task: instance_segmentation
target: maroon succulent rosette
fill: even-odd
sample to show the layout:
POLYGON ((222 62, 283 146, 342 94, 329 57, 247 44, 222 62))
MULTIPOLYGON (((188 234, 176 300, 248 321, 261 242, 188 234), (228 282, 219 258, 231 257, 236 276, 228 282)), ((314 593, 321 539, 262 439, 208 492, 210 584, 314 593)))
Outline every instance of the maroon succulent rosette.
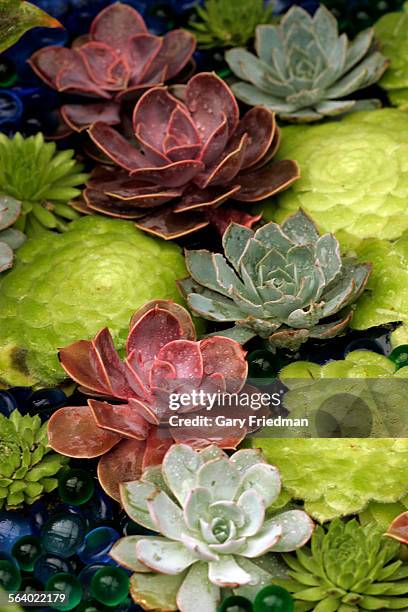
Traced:
POLYGON ((149 88, 162 84, 178 76, 191 60, 196 45, 194 36, 185 30, 174 30, 161 37, 149 33, 142 17, 137 11, 128 5, 117 2, 102 10, 93 21, 88 35, 82 36, 74 42, 72 48, 57 46, 45 47, 34 53, 29 62, 34 71, 46 84, 60 92, 70 93, 103 100, 102 102, 79 104, 66 104, 60 109, 63 120, 71 130, 82 131, 98 120, 111 125, 119 124, 121 104, 123 100, 135 100, 149 88))
MULTIPOLYGON (((82 201, 74 203, 74 207, 86 213, 102 213, 110 216, 134 220, 140 229, 167 239, 172 239, 195 231, 218 220, 217 210, 220 205, 230 199, 240 202, 257 202, 283 190, 300 177, 296 162, 288 160, 273 162, 272 158, 279 146, 280 137, 274 114, 265 107, 255 106, 240 119, 238 105, 232 92, 222 79, 211 73, 201 73, 191 78, 185 87, 177 87, 177 98, 165 87, 156 87, 143 94, 134 109, 133 120, 134 139, 128 140, 105 122, 98 122, 91 126, 89 133, 94 143, 115 166, 102 165, 95 168, 84 192, 82 201)), ((254 218, 237 211, 231 213, 233 220, 250 225, 254 218)), ((228 224, 228 215, 225 210, 219 216, 219 222, 225 228, 228 224)))
MULTIPOLYGON (((194 439, 181 429, 169 426, 170 407, 169 394, 191 393, 200 390, 213 393, 239 394, 244 387, 248 368, 244 351, 240 344, 228 338, 216 336, 197 341, 194 325, 188 312, 181 306, 172 302, 157 300, 147 304, 132 316, 126 347, 126 357, 123 362, 116 351, 108 329, 101 330, 92 341, 79 341, 61 350, 59 354, 61 364, 70 377, 81 386, 82 391, 97 398, 88 400, 85 406, 70 406, 59 409, 52 415, 48 425, 49 444, 57 452, 74 458, 90 458, 99 457, 98 476, 103 487, 109 495, 119 500, 119 482, 139 479, 142 469, 150 465, 159 464, 168 448, 176 441, 187 441, 197 448, 202 448, 214 443, 223 448, 235 448, 247 432, 247 428, 210 428, 206 438, 206 429, 194 430, 194 439)), ((197 405, 183 407, 182 412, 197 412, 197 405)))

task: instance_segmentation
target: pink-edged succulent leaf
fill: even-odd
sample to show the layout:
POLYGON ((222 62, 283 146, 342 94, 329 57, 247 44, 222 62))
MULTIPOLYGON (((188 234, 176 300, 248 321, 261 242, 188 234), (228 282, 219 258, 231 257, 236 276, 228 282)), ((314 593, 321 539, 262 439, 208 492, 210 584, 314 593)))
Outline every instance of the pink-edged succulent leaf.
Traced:
POLYGON ((408 512, 405 512, 396 517, 387 530, 386 535, 408 546, 408 512))
POLYGON ((242 164, 242 169, 249 168, 264 159, 271 147, 276 130, 275 113, 264 107, 257 106, 248 111, 240 121, 230 141, 230 146, 232 149, 234 143, 238 146, 243 135, 247 134, 245 154, 242 164))
POLYGON ((288 187, 300 178, 300 171, 296 162, 289 160, 282 160, 284 161, 273 162, 258 169, 248 171, 237 176, 235 181, 241 184, 241 190, 234 196, 237 201, 255 202, 259 201, 280 192, 288 187))
POLYGON ((177 213, 173 211, 173 207, 169 206, 152 212, 138 220, 135 224, 138 228, 146 232, 164 239, 165 240, 172 240, 195 232, 209 225, 209 222, 204 215, 194 211, 191 213, 177 213))
POLYGON ((144 415, 139 412, 139 403, 129 403, 127 404, 113 405, 107 402, 103 402, 96 400, 88 400, 88 404, 92 411, 97 425, 103 429, 114 432, 124 437, 142 440, 146 438, 150 428, 150 424, 145 420, 144 415))
POLYGON ((231 223, 236 223, 250 228, 262 218, 262 214, 252 215, 243 210, 228 206, 225 207, 209 208, 206 214, 210 222, 217 230, 221 236, 222 236, 231 223))
POLYGON ((104 328, 97 334, 92 342, 93 350, 90 355, 91 364, 99 379, 106 382, 112 396, 121 399, 127 399, 133 395, 132 391, 128 385, 124 365, 115 349, 112 337, 108 329, 104 328))
POLYGON ((73 59, 73 54, 72 50, 59 46, 47 46, 37 51, 33 54, 28 62, 36 74, 47 84, 52 88, 56 88, 56 78, 59 72, 72 63, 73 59))
POLYGON ((86 189, 82 195, 83 197, 72 204, 75 209, 86 214, 91 214, 95 212, 99 212, 108 216, 131 220, 140 218, 146 215, 146 211, 126 202, 105 194, 100 191, 92 189, 86 189))
POLYGON ((99 461, 97 471, 98 479, 105 492, 110 496, 120 502, 119 484, 124 482, 137 480, 141 477, 143 460, 146 444, 146 440, 122 439, 117 445, 106 453, 99 461))
POLYGON ((147 33, 139 33, 134 36, 128 41, 127 50, 127 55, 130 72, 130 85, 136 85, 147 81, 146 76, 155 60, 163 44, 163 38, 158 37, 147 33))
POLYGON ((92 357, 93 350, 92 342, 83 340, 72 344, 59 350, 59 359, 62 366, 70 378, 83 387, 102 395, 110 396, 111 391, 107 380, 99 378, 93 366, 92 357))
POLYGON ((183 161, 174 162, 166 166, 154 168, 145 167, 141 168, 137 168, 131 171, 131 175, 145 181, 160 185, 167 188, 176 188, 187 184, 205 168, 202 162, 194 160, 181 160, 183 161))
POLYGON ((142 154, 114 129, 102 122, 97 122, 91 126, 88 132, 92 140, 101 151, 115 163, 129 171, 131 171, 141 167, 145 164, 145 160, 142 154))
POLYGON ((157 359, 161 361, 169 364, 175 369, 175 377, 182 381, 187 381, 191 380, 195 385, 199 386, 204 372, 203 360, 199 342, 180 339, 168 343, 161 348, 157 354, 157 359))
POLYGON ((119 91, 126 87, 128 79, 128 67, 118 53, 111 47, 103 42, 91 41, 80 46, 77 51, 84 63, 90 78, 99 86, 109 91, 119 91))
POLYGON ((53 450, 67 456, 78 458, 91 458, 103 455, 116 445, 122 437, 116 433, 102 429, 97 425, 90 406, 81 406, 79 407, 63 407, 56 411, 51 417, 48 423, 48 436, 49 444, 53 450))
POLYGON ((127 53, 127 44, 129 39, 140 33, 146 33, 147 29, 144 21, 140 14, 129 5, 118 2, 103 9, 95 18, 92 23, 90 31, 91 38, 96 41, 100 41, 109 45, 118 52, 127 53))
POLYGON ((190 185, 183 194, 179 202, 173 208, 174 212, 180 213, 196 209, 201 211, 205 208, 215 208, 230 198, 234 197, 234 194, 240 190, 240 185, 234 185, 227 187, 210 187, 206 189, 201 189, 194 185, 190 185))
POLYGON ((246 352, 239 343, 229 338, 218 336, 214 336, 200 341, 200 348, 202 355, 204 372, 208 375, 215 373, 222 374, 226 383, 226 391, 230 393, 236 393, 240 391, 244 385, 247 377, 248 369, 248 364, 245 358, 246 352))
POLYGON ((194 180, 195 184, 201 188, 205 188, 209 186, 219 186, 228 184, 233 181, 240 171, 245 158, 248 136, 244 133, 237 147, 232 149, 231 151, 229 146, 220 160, 215 165, 210 167, 204 172, 198 175, 194 180))
POLYGON ((61 107, 61 114, 64 121, 72 130, 80 132, 90 127, 93 123, 102 122, 111 125, 116 125, 120 123, 120 106, 113 101, 108 103, 100 103, 83 105, 77 104, 69 104, 61 107))
POLYGON ((168 429, 162 427, 158 428, 152 428, 146 442, 143 458, 142 466, 143 470, 151 466, 160 465, 167 451, 174 443, 171 433, 168 429))
POLYGON ((142 75, 146 81, 155 77, 165 69, 166 71, 166 80, 172 79, 181 73, 190 60, 196 48, 196 38, 190 33, 185 30, 177 29, 169 32, 162 38, 163 42, 159 51, 151 64, 149 70, 142 75))

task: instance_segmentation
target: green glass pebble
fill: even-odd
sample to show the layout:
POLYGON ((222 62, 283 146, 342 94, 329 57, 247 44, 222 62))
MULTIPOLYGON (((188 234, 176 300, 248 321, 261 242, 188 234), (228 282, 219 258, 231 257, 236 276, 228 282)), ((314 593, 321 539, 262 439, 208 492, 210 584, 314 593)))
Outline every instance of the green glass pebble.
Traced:
POLYGON ((389 359, 395 363, 397 370, 403 367, 408 365, 408 345, 401 345, 396 347, 389 356, 389 359))
POLYGON ((52 604, 53 608, 63 611, 68 611, 74 609, 81 602, 82 594, 82 587, 80 583, 73 575, 66 573, 57 573, 50 578, 46 584, 45 590, 51 592, 65 594, 66 597, 64 602, 59 603, 59 602, 52 604))
POLYGON ((126 599, 129 591, 129 578, 126 572, 120 568, 112 566, 106 566, 106 567, 96 572, 91 581, 91 595, 98 601, 110 607, 116 606, 126 599))
POLYGON ((21 570, 29 572, 33 572, 35 561, 41 556, 42 550, 40 538, 34 536, 28 535, 16 541, 12 549, 12 554, 18 563, 21 570))
POLYGON ((101 603, 95 600, 85 600, 87 601, 82 601, 78 607, 77 607, 75 612, 105 612, 110 609, 101 603))
POLYGON ((253 608, 252 603, 247 599, 243 597, 239 596, 230 596, 224 600, 218 610, 218 612, 252 612, 253 608))
POLYGON ((275 378, 279 369, 279 365, 275 356, 270 351, 259 349, 250 353, 247 359, 249 368, 248 377, 253 379, 257 379, 258 384, 263 379, 268 379, 264 381, 269 383, 271 378, 275 378))
POLYGON ((80 505, 86 503, 92 496, 94 492, 94 479, 89 473, 81 469, 70 469, 63 472, 59 477, 58 489, 61 499, 66 503, 74 505, 80 505))
POLYGON ((253 606, 254 612, 294 612, 294 601, 288 590, 276 585, 271 585, 262 589, 256 596, 253 606))
POLYGON ((19 570, 15 564, 7 560, 0 560, 0 588, 2 588, 8 592, 14 592, 19 590, 21 583, 21 575, 19 570))

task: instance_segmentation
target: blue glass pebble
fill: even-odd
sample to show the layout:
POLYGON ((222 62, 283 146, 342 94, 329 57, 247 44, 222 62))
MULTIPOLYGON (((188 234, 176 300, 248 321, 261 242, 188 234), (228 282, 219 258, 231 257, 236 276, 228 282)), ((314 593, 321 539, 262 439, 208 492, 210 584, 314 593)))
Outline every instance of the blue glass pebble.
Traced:
POLYGON ((16 387, 9 388, 7 392, 13 397, 17 404, 18 409, 22 413, 26 413, 26 404, 28 399, 32 393, 32 388, 25 386, 20 386, 16 387))
POLYGON ((51 576, 57 573, 73 573, 73 567, 71 561, 57 555, 43 554, 36 561, 34 565, 34 577, 44 584, 49 580, 51 576))
POLYGON ((10 90, 0 89, 0 128, 4 128, 6 126, 17 126, 21 120, 24 109, 23 104, 19 96, 14 93, 10 90))
POLYGON ((112 547, 113 543, 119 539, 119 533, 111 527, 101 526, 92 530, 86 535, 82 546, 78 549, 77 554, 83 563, 108 563, 111 559, 108 555, 108 553, 112 547))
POLYGON ((360 338, 362 339, 357 339, 349 343, 346 347, 344 351, 345 358, 350 352, 358 350, 365 350, 375 352, 384 355, 384 351, 383 347, 379 341, 373 338, 360 338))
POLYGON ((4 512, 0 512, 0 550, 4 553, 10 554, 14 543, 23 536, 31 534, 31 527, 26 516, 19 512, 14 511, 10 512, 2 511, 4 512))
POLYGON ((29 519, 33 535, 40 535, 42 529, 44 525, 49 518, 49 513, 45 505, 42 501, 38 501, 30 506, 29 519))
POLYGON ((84 521, 80 516, 69 513, 60 513, 50 518, 44 526, 41 533, 42 546, 46 552, 67 558, 74 555, 82 543, 84 538, 86 529, 84 521))
POLYGON ((17 403, 15 399, 12 394, 6 391, 0 391, 0 414, 4 415, 5 417, 9 417, 12 412, 17 408, 17 403))
POLYGON ((38 414, 43 421, 49 419, 56 410, 66 405, 67 401, 67 398, 65 394, 62 390, 56 388, 54 389, 44 389, 36 391, 30 396, 29 403, 28 412, 33 415, 38 414))
POLYGON ((81 507, 83 514, 88 520, 89 524, 93 527, 98 526, 98 523, 113 520, 115 512, 113 503, 111 498, 107 496, 105 492, 101 488, 98 483, 95 483, 95 492, 91 499, 81 507))

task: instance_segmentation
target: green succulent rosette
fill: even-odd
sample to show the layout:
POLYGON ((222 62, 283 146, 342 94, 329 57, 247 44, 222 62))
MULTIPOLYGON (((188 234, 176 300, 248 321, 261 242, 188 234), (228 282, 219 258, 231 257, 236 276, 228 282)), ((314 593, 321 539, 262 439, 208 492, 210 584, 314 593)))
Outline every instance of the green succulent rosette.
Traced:
POLYGON ((296 603, 294 608, 298 612, 356 612, 367 610, 408 610, 408 565, 397 558, 400 547, 398 543, 383 537, 383 533, 376 524, 360 525, 356 519, 346 522, 335 520, 326 529, 318 525, 313 535, 310 546, 297 551, 295 555, 284 555, 289 569, 290 580, 277 580, 293 594, 296 603))
POLYGON ((4 508, 8 510, 17 508, 23 504, 32 504, 44 494, 56 488, 58 483, 56 476, 69 459, 52 451, 48 446, 47 429, 47 423, 42 424, 39 416, 22 415, 15 409, 8 418, 0 414, 0 509, 4 508))
POLYGON ((383 54, 391 61, 390 66, 380 81, 380 86, 387 92, 390 102, 394 105, 400 107, 405 110, 408 109, 408 3, 405 3, 403 12, 392 12, 385 15, 379 19, 375 26, 376 33, 380 41, 383 54))
POLYGON ((344 248, 356 246, 362 239, 376 236, 389 241, 399 238, 408 227, 408 114, 396 109, 382 109, 376 111, 352 113, 340 121, 316 126, 291 126, 283 129, 282 143, 278 155, 279 159, 294 159, 300 164, 301 178, 289 189, 263 206, 265 219, 281 222, 301 207, 314 218, 321 230, 334 233, 344 248))
POLYGON ((90 216, 71 223, 65 234, 50 234, 30 240, 19 250, 16 266, 0 282, 0 381, 10 385, 31 384, 55 385, 63 380, 65 375, 58 362, 57 349, 80 339, 91 339, 103 326, 108 326, 119 350, 125 346, 130 318, 135 311, 146 302, 155 299, 170 299, 181 302, 175 281, 187 274, 179 246, 149 236, 138 230, 130 222, 90 216))

